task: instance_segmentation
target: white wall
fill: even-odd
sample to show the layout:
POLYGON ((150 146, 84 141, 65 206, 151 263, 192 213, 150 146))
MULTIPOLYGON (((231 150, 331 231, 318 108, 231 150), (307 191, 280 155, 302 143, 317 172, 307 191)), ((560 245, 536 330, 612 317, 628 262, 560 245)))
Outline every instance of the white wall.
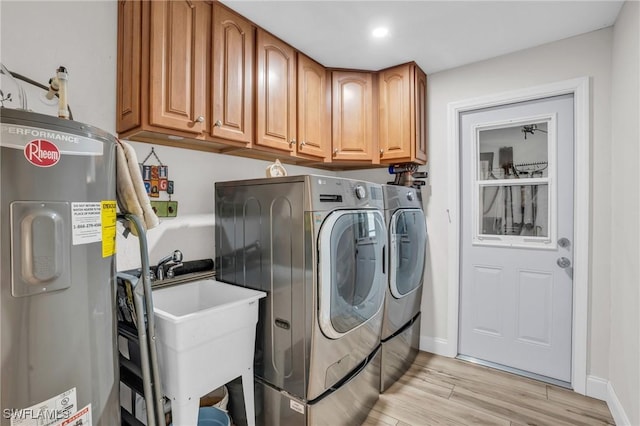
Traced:
POLYGON ((613 412, 624 412, 628 418, 616 418, 618 424, 640 425, 640 221, 640 133, 639 129, 640 103, 640 2, 625 2, 615 25, 613 35, 612 134, 610 167, 612 171, 612 181, 610 202, 611 214, 611 253, 609 259, 611 263, 611 337, 609 355, 609 379, 613 393, 608 399, 613 412))
MULTIPOLYGON (((0 6, 1 25, 0 42, 0 60, 8 69, 46 85, 59 65, 64 65, 69 71, 69 102, 75 119, 100 128, 111 133, 115 132, 115 107, 117 15, 117 3, 112 1, 60 2, 1 1, 0 6)), ((35 111, 55 115, 57 109, 44 104, 39 98, 39 90, 30 85, 24 84, 25 89, 30 92, 28 107, 35 111)))
MULTIPOLYGON (((591 205, 592 231, 589 330, 589 374, 608 379, 610 370, 620 399, 627 409, 636 424, 640 421, 637 414, 638 388, 623 377, 629 372, 637 372, 637 342, 629 346, 634 330, 625 326, 625 321, 637 320, 638 303, 637 286, 638 247, 625 238, 638 234, 627 233, 623 220, 637 221, 638 198, 624 198, 635 189, 633 185, 619 185, 623 179, 617 175, 612 182, 612 169, 618 170, 620 164, 637 181, 636 165, 629 171, 627 162, 632 158, 639 160, 637 149, 637 112, 627 108, 626 88, 637 76, 637 18, 629 24, 626 14, 637 13, 637 3, 626 4, 616 31, 615 76, 626 83, 616 84, 614 100, 616 130, 611 150, 611 52, 613 29, 606 29, 432 75, 428 79, 429 165, 430 178, 423 194, 429 229, 429 244, 423 303, 422 341, 436 347, 447 342, 448 229, 450 225, 447 214, 449 185, 447 181, 447 104, 451 102, 583 76, 591 76, 591 154, 592 160, 591 205), (621 310, 610 316, 610 284, 613 279, 626 281, 614 287, 612 303, 621 310), (636 257, 621 258, 611 254, 612 247, 619 244, 630 250, 616 249, 616 255, 636 257), (615 262, 622 270, 613 272, 609 264, 615 262), (634 48, 636 57, 626 55, 628 48, 634 48), (611 236, 613 216, 618 224, 611 236), (632 368, 634 349, 636 369, 632 368)), ((0 61, 13 70, 45 84, 59 65, 65 65, 70 71, 69 99, 76 119, 115 133, 116 36, 117 2, 21 2, 1 1, 0 61)), ((170 167, 170 177, 176 181, 175 199, 180 203, 178 220, 168 220, 150 236, 154 245, 153 260, 175 248, 184 250, 186 258, 199 257, 212 251, 212 245, 201 237, 211 231, 213 181, 263 175, 266 162, 157 146, 157 153, 170 167)), ((120 270, 137 264, 135 238, 126 241, 118 240, 120 270)), ((362 177, 383 183, 393 179, 385 170, 342 173, 348 177, 362 177)), ((146 144, 133 144, 142 159, 151 147, 146 144)), ((287 166, 290 174, 306 171, 287 166)), ((33 108, 38 105, 37 99, 30 104, 33 108)))

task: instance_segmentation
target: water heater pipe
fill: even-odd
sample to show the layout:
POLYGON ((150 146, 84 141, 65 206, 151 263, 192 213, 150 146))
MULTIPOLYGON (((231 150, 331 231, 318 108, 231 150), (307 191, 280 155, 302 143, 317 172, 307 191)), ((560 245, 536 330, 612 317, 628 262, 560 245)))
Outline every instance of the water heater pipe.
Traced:
POLYGON ((49 88, 45 98, 50 100, 57 95, 59 99, 58 102, 58 118, 69 119, 69 111, 67 99, 67 92, 68 72, 64 66, 60 66, 56 71, 56 76, 55 76, 49 80, 49 88))

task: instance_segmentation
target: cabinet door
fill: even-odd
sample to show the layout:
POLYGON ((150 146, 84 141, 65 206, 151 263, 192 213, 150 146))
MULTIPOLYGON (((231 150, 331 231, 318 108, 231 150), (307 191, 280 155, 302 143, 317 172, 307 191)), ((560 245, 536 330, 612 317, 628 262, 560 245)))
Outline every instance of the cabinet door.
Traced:
POLYGON ((116 131, 120 133, 133 128, 141 124, 141 84, 140 80, 142 56, 142 2, 129 0, 118 2, 118 54, 117 93, 117 118, 116 131))
POLYGON ((370 73, 340 71, 333 71, 332 76, 332 90, 333 94, 332 109, 333 131, 333 160, 372 160, 374 146, 372 122, 372 105, 373 97, 372 93, 373 79, 370 73))
POLYGON ((416 162, 426 164, 428 156, 427 148, 427 112, 426 108, 427 100, 427 82, 426 75, 420 68, 416 67, 415 72, 415 97, 416 131, 415 154, 416 162))
POLYGON ((265 31, 258 28, 256 45, 257 53, 257 88, 256 123, 257 127, 255 145, 290 152, 294 151, 296 128, 296 107, 295 52, 293 48, 265 31))
POLYGON ((415 64, 411 63, 381 71, 379 75, 379 133, 380 155, 381 162, 389 163, 402 162, 426 163, 427 156, 426 117, 426 74, 415 64))
POLYGON ((199 1, 151 1, 150 30, 150 124, 171 129, 195 133, 202 133, 206 126, 206 103, 209 42, 211 12, 210 5, 199 1))
POLYGON ((312 157, 323 160, 328 158, 331 146, 330 115, 330 95, 326 69, 320 64, 298 52, 297 91, 298 95, 297 114, 298 143, 297 156, 312 157))
POLYGON ((410 161, 411 155, 411 147, 415 145, 414 121, 415 117, 412 98, 412 89, 413 85, 411 67, 406 65, 382 71, 379 75, 379 135, 380 157, 381 161, 391 161, 395 160, 410 161))
POLYGON ((249 21, 214 2, 213 11, 212 96, 212 113, 210 124, 213 136, 247 144, 251 143, 253 136, 253 91, 254 55, 255 51, 254 38, 255 29, 249 21))

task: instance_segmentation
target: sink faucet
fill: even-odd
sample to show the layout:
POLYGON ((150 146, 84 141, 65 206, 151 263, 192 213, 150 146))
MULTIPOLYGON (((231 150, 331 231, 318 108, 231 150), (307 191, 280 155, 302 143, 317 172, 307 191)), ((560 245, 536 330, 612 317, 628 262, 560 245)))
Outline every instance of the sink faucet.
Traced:
MULTIPOLYGON (((179 250, 175 250, 173 253, 162 258, 158 263, 156 269, 156 276, 157 280, 164 280, 165 276, 164 266, 169 263, 173 264, 177 264, 182 262, 183 256, 182 252, 179 250)), ((173 270, 170 271, 173 272, 173 270)))
POLYGON ((166 278, 169 279, 174 278, 175 274, 175 269, 179 268, 183 266, 183 263, 181 262, 176 262, 178 263, 174 263, 170 266, 169 267, 166 272, 166 278))

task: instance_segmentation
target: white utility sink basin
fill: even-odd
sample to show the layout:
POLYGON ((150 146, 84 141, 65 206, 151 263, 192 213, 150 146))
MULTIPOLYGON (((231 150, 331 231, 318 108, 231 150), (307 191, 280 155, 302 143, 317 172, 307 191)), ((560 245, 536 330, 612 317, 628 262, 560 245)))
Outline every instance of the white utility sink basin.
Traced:
POLYGON ((258 318, 258 300, 267 294, 263 292, 223 283, 208 279, 152 290, 156 328, 158 358, 162 387, 165 395, 172 400, 173 425, 196 425, 200 397, 241 375, 248 421, 254 420, 253 387, 253 363, 256 325, 258 318))

